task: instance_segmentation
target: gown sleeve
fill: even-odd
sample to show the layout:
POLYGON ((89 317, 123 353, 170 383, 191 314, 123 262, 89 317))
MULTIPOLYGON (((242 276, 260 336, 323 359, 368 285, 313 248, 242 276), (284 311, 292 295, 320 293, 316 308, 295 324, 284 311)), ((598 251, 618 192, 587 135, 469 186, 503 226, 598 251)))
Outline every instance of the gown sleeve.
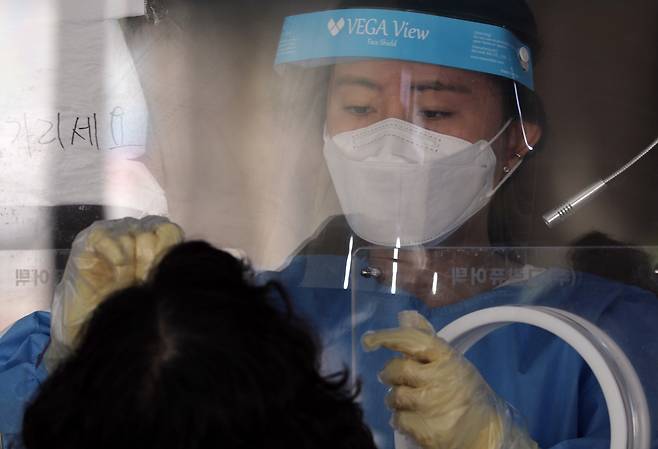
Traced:
POLYGON ((20 432, 24 410, 26 406, 47 376, 46 370, 40 362, 50 338, 50 312, 35 312, 17 321, 0 339, 0 434, 2 434, 4 447, 11 447, 11 443, 20 432))

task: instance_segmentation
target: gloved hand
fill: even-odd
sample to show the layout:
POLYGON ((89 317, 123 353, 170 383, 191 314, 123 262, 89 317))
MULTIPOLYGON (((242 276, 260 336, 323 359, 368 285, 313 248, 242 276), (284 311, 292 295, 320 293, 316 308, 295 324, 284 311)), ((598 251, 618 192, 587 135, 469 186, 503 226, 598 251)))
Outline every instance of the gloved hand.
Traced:
POLYGON ((424 449, 536 449, 537 445, 514 420, 514 410, 494 393, 471 364, 444 341, 437 336, 431 324, 415 311, 406 311, 399 314, 400 328, 367 333, 363 337, 362 342, 365 350, 374 350, 383 347, 402 353, 403 357, 391 359, 380 374, 380 381, 392 387, 386 401, 393 412, 393 427, 411 438, 424 449))
POLYGON ((56 287, 52 308, 51 342, 45 356, 46 367, 50 372, 59 360, 68 355, 75 345, 81 327, 98 304, 112 293, 118 290, 146 280, 150 270, 159 260, 169 248, 183 240, 183 234, 181 229, 164 217, 150 216, 139 220, 132 218, 115 220, 99 221, 79 233, 75 238, 62 280, 56 287))

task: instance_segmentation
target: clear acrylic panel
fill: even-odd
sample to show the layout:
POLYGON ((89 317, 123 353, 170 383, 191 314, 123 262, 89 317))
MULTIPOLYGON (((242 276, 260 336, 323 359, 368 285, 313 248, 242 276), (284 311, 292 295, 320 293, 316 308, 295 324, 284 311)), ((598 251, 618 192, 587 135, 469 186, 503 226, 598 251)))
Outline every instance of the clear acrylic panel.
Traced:
MULTIPOLYGON (((390 418, 384 402, 388 387, 378 381, 377 374, 395 354, 387 350, 365 352, 360 343, 365 332, 398 327, 398 312, 415 309, 428 319, 439 333, 448 326, 447 335, 466 334, 452 328, 454 322, 470 314, 495 311, 504 306, 513 306, 533 310, 557 310, 560 316, 572 314, 599 329, 615 343, 607 344, 604 338, 593 338, 602 348, 619 347, 634 369, 643 393, 635 396, 648 402, 648 414, 642 415, 633 401, 613 401, 616 439, 629 437, 628 447, 649 447, 650 438, 655 439, 658 398, 658 386, 654 374, 658 368, 655 324, 658 317, 658 247, 446 248, 401 249, 367 248, 358 250, 352 260, 352 353, 353 375, 363 383, 362 400, 367 420, 372 427, 381 447, 393 447, 394 441, 390 418), (635 408, 638 412, 623 431, 618 419, 635 408)), ((495 313, 485 319, 477 339, 467 342, 455 340, 495 392, 518 411, 530 434, 541 447, 553 447, 566 440, 581 438, 588 447, 610 447, 610 426, 606 398, 618 397, 601 389, 586 360, 560 337, 536 325, 513 323, 502 326, 495 313)), ((621 359, 612 352, 606 356, 612 371, 619 370, 615 361, 621 359)), ((618 380, 621 390, 627 392, 633 389, 633 383, 618 380)), ((591 333, 567 318, 584 336, 591 333)), ((549 326, 552 316, 544 316, 538 323, 549 326)))

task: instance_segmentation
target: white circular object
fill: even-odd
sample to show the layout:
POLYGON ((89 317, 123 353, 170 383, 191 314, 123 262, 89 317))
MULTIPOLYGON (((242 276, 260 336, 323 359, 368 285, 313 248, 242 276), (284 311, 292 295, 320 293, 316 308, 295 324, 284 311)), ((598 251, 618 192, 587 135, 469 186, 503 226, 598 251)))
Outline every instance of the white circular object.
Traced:
POLYGON ((524 71, 528 71, 530 67, 530 53, 528 48, 526 47, 521 47, 518 52, 519 63, 524 71))
POLYGON ((514 323, 520 323, 532 325, 550 332, 563 340, 575 349, 591 368, 602 389, 609 412, 611 436, 611 449, 650 449, 650 423, 647 402, 638 376, 624 353, 609 336, 587 320, 565 311, 549 307, 531 306, 502 306, 484 309, 468 314, 453 322, 437 333, 441 337, 447 341, 456 349, 464 353, 474 344, 491 332, 503 326, 514 323))
POLYGON ((530 62, 530 53, 527 47, 521 47, 519 50, 519 57, 522 62, 526 64, 530 62))

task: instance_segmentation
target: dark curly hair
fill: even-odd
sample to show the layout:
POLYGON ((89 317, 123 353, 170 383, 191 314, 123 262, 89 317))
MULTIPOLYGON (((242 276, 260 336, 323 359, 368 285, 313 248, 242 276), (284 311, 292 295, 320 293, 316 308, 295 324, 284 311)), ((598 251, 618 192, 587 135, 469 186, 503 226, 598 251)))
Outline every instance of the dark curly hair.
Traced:
POLYGON ((126 448, 250 448, 375 449, 372 436, 362 419, 362 412, 355 400, 358 388, 349 387, 347 371, 327 377, 320 374, 319 348, 314 337, 293 312, 282 286, 272 282, 258 287, 248 266, 203 242, 187 242, 176 247, 162 260, 149 282, 117 292, 99 306, 87 324, 80 346, 47 380, 24 415, 23 440, 27 449, 54 448, 79 449, 126 448))

